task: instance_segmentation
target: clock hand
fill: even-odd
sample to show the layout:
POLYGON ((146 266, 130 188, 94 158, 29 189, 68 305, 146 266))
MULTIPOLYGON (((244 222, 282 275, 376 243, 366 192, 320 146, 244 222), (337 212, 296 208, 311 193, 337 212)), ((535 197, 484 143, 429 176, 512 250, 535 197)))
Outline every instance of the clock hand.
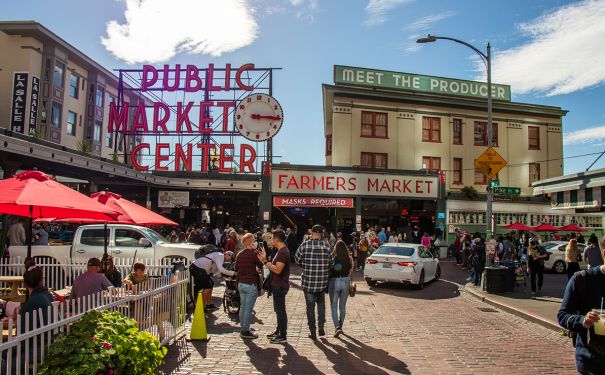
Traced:
POLYGON ((249 116, 253 119, 257 120, 262 119, 277 120, 281 120, 281 117, 279 116, 269 116, 257 114, 252 114, 249 116))

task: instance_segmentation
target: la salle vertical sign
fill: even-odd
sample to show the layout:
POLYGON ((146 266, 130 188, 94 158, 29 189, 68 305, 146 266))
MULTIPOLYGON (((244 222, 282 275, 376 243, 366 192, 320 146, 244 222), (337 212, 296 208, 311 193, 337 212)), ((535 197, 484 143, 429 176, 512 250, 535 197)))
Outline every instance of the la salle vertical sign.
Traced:
POLYGON ((15 132, 24 133, 27 93, 28 73, 19 72, 15 72, 13 82, 13 94, 11 104, 11 118, 10 122, 12 131, 15 132))

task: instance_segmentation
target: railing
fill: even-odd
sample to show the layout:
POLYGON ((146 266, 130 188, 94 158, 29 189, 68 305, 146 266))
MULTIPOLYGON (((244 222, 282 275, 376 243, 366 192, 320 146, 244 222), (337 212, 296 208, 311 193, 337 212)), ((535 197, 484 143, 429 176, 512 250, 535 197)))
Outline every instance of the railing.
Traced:
MULTIPOLYGON (((16 317, 10 317, 4 325, 3 335, 0 339, 0 351, 2 364, 0 374, 15 374, 36 373, 44 363, 48 347, 60 333, 68 334, 71 326, 87 311, 96 310, 118 311, 136 321, 139 329, 148 332, 157 338, 163 345, 167 345, 183 334, 187 303, 187 290, 189 283, 189 271, 178 271, 173 276, 152 277, 149 281, 131 287, 111 288, 103 292, 64 302, 55 302, 47 311, 39 310, 23 314, 15 313, 16 317)), ((0 271, 17 271, 15 264, 0 264, 0 271)), ((165 273, 166 264, 151 266, 147 265, 147 269, 165 273)), ((70 264, 68 269, 72 271, 80 268, 82 264, 70 264)), ((55 264, 45 264, 47 270, 57 269, 55 264)), ((120 266, 129 267, 124 264, 120 266)))

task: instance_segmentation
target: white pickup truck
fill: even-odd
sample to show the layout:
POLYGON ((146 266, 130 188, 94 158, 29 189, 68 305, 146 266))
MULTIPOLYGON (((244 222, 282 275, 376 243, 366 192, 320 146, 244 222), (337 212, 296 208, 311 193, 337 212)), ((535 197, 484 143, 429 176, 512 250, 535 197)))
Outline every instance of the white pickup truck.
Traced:
MULTIPOLYGON (((195 259, 194 253, 199 249, 201 245, 191 244, 171 243, 154 230, 142 226, 122 224, 108 224, 107 228, 109 232, 107 252, 115 258, 122 258, 133 259, 136 255, 136 259, 154 259, 159 260, 167 258, 185 258, 191 261, 195 259)), ((62 259, 71 258, 87 259, 93 257, 101 258, 104 252, 104 224, 99 224, 79 226, 75 231, 72 245, 43 246, 39 245, 32 246, 32 256, 53 258, 60 264, 62 259)), ((25 257, 27 253, 27 246, 11 246, 9 250, 11 258, 16 257, 25 257)))

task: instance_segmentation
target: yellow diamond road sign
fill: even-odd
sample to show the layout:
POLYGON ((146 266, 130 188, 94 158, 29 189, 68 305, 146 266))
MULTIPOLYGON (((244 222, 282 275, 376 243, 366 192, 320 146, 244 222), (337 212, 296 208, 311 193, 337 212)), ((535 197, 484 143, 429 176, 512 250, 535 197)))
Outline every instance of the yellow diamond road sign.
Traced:
POLYGON ((497 176, 498 172, 508 163, 490 146, 479 158, 474 161, 475 168, 479 170, 490 179, 492 179, 497 176))

